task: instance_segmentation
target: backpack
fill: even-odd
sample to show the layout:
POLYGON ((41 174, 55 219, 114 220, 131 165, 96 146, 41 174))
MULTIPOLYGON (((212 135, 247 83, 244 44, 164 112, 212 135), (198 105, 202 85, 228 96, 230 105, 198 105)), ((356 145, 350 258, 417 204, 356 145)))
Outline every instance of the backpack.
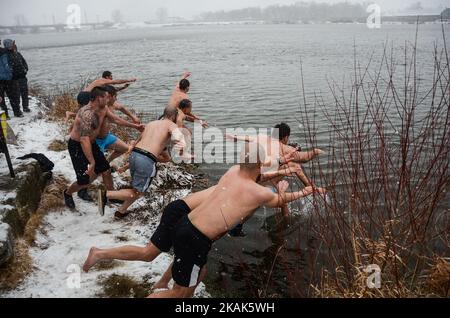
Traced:
POLYGON ((12 73, 12 69, 9 63, 9 60, 8 55, 5 51, 4 53, 0 55, 0 80, 4 80, 8 81, 12 79, 13 74, 12 73))

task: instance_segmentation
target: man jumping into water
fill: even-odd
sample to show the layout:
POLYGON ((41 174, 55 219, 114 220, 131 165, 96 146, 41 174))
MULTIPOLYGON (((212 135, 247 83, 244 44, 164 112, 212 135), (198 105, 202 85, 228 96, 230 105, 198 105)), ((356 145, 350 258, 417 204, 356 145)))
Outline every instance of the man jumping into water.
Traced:
POLYGON ((220 180, 213 193, 202 204, 180 220, 175 227, 172 234, 175 257, 172 269, 172 275, 175 282, 174 287, 170 290, 151 295, 152 298, 177 298, 192 297, 196 288, 205 275, 205 266, 207 262, 207 257, 213 243, 222 237, 230 229, 244 220, 250 218, 259 206, 278 207, 316 192, 325 193, 325 189, 315 189, 308 187, 300 191, 292 193, 282 193, 276 194, 264 187, 257 184, 256 180, 261 173, 262 164, 265 160, 265 150, 259 145, 253 143, 245 145, 241 154, 240 165, 232 167, 220 180))
MULTIPOLYGON (((186 101, 189 100, 188 93, 190 89, 190 83, 187 78, 191 76, 191 72, 187 72, 183 74, 182 78, 178 84, 173 92, 168 104, 169 106, 176 107, 183 111, 180 107, 180 103, 184 100, 186 101)), ((198 117, 192 113, 192 102, 190 102, 190 109, 189 113, 185 112, 184 111, 185 119, 191 122, 199 121, 204 128, 208 127, 208 123, 198 117)))
MULTIPOLYGON (((175 201, 166 206, 163 212, 159 226, 153 235, 149 244, 144 247, 132 246, 125 246, 117 248, 103 249, 92 247, 82 269, 87 272, 98 262, 102 260, 114 260, 137 261, 151 262, 163 252, 168 253, 173 246, 171 234, 178 221, 184 216, 190 213, 202 203, 207 200, 210 195, 215 191, 216 186, 215 186, 200 192, 191 194, 183 199, 175 201)), ((157 284, 152 288, 156 289, 167 288, 169 282, 172 277, 170 267, 157 284)), ((279 172, 261 176, 261 180, 264 181, 280 174, 279 172)), ((281 186, 284 187, 278 192, 282 193, 287 189, 287 183, 281 186)), ((284 174, 291 174, 291 171, 285 171, 284 174)))

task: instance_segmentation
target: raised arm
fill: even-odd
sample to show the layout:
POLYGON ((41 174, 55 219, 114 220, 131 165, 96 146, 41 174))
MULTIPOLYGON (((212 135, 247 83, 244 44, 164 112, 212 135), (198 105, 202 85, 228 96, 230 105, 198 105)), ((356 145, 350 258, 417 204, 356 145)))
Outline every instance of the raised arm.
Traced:
POLYGON ((183 73, 183 74, 180 80, 179 79, 176 85, 175 89, 179 89, 179 84, 181 80, 186 79, 192 75, 192 73, 190 72, 187 72, 183 73))

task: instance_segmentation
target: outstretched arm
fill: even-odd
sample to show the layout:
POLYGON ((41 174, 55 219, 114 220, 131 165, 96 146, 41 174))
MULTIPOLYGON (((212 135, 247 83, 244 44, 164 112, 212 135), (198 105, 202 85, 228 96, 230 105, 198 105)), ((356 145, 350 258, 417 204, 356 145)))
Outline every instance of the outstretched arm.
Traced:
POLYGON ((192 113, 185 115, 185 120, 192 122, 199 121, 200 123, 204 128, 208 128, 209 126, 208 122, 204 120, 203 120, 194 114, 192 113))
POLYGON ((297 200, 304 197, 308 196, 314 193, 323 194, 327 193, 325 189, 321 188, 320 188, 307 187, 302 190, 297 192, 287 193, 272 194, 271 198, 266 201, 268 202, 264 204, 264 206, 272 208, 281 207, 286 204, 297 200))
POLYGON ((273 171, 262 174, 261 175, 260 183, 264 183, 276 178, 283 177, 291 176, 296 173, 302 170, 301 169, 300 167, 292 167, 286 166, 288 167, 275 171, 273 171))
POLYGON ((249 142, 254 142, 257 140, 253 137, 249 136, 244 136, 230 135, 226 134, 225 137, 227 139, 236 142, 240 141, 249 142))
POLYGON ((180 80, 177 82, 176 87, 175 89, 179 89, 179 84, 181 80, 186 79, 192 75, 192 73, 190 72, 187 72, 183 73, 183 74, 180 80))
POLYGON ((129 122, 124 120, 118 116, 114 114, 109 110, 108 110, 106 115, 110 120, 118 125, 128 127, 133 128, 142 132, 143 130, 144 132, 145 127, 144 125, 140 125, 132 123, 129 122))
POLYGON ((104 85, 118 85, 122 84, 133 83, 137 81, 136 77, 131 79, 127 79, 113 80, 105 79, 105 81, 104 85))
POLYGON ((308 163, 308 162, 325 153, 325 152, 319 149, 314 149, 310 151, 306 152, 297 151, 295 148, 287 145, 284 145, 280 143, 280 144, 282 148, 282 153, 288 153, 294 151, 292 160, 291 161, 299 163, 308 163))
POLYGON ((116 109, 120 111, 133 121, 135 124, 139 124, 141 123, 138 117, 132 113, 129 109, 122 104, 117 102, 113 105, 117 108, 116 109))
POLYGON ((107 79, 105 79, 101 78, 103 79, 98 79, 96 80, 86 87, 85 91, 92 91, 95 87, 99 86, 108 85, 118 85, 123 84, 136 82, 138 80, 134 78, 130 79, 113 80, 107 79))

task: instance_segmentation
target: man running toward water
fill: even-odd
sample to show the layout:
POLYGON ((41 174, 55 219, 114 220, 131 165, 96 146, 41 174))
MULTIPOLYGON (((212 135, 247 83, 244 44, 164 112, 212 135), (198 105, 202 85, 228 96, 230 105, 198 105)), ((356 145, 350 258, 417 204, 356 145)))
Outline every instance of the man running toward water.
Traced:
POLYGON ((101 87, 95 87, 91 93, 91 101, 88 105, 81 108, 77 114, 70 136, 68 144, 68 148, 77 179, 69 188, 64 191, 64 197, 66 206, 72 209, 76 208, 71 194, 83 189, 87 188, 92 181, 100 174, 102 174, 105 186, 109 188, 114 187, 109 164, 95 141, 106 118, 120 125, 136 129, 142 131, 145 126, 130 123, 111 113, 106 106, 110 97, 105 88, 101 87))
MULTIPOLYGON (((151 262, 163 252, 168 253, 173 246, 173 243, 171 234, 178 221, 184 216, 190 213, 202 203, 207 200, 210 195, 215 191, 216 186, 215 186, 200 192, 191 194, 183 199, 175 201, 166 206, 162 214, 161 220, 159 225, 152 237, 150 242, 146 247, 130 246, 125 246, 117 248, 107 249, 100 249, 92 247, 82 269, 87 272, 98 262, 102 260, 115 260, 138 261, 151 262)), ((154 289, 166 288, 172 276, 169 269, 157 284, 154 285, 154 289)), ((261 180, 265 180, 274 176, 273 173, 261 177, 261 180)), ((287 187, 287 182, 283 189, 280 189, 280 193, 284 192, 287 187)), ((286 174, 293 173, 285 171, 286 174)))
POLYGON ((190 89, 190 83, 187 78, 191 76, 191 72, 187 72, 183 74, 182 78, 178 84, 173 92, 168 104, 170 106, 179 108, 184 114, 183 120, 185 119, 192 122, 199 121, 204 128, 208 127, 208 123, 202 120, 198 117, 192 113, 192 103, 189 99, 188 93, 190 89), (182 111, 184 110, 180 108, 182 100, 186 104, 188 100, 190 104, 190 108, 189 112, 182 111))
POLYGON ((175 258, 172 269, 172 275, 175 282, 173 289, 151 295, 152 298, 175 298, 192 297, 196 288, 205 275, 205 266, 207 262, 207 257, 213 243, 222 237, 232 228, 241 222, 251 217, 259 206, 274 207, 279 207, 285 204, 309 195, 315 192, 324 193, 324 189, 315 189, 308 187, 299 192, 275 194, 270 190, 256 183, 256 180, 261 173, 262 162, 265 162, 265 150, 259 145, 253 143, 245 145, 241 154, 240 165, 232 167, 220 180, 212 194, 188 215, 184 216, 177 224, 172 233, 175 258))
POLYGON ((99 249, 94 247, 90 250, 89 255, 82 269, 86 272, 100 260, 115 260, 138 261, 151 262, 163 252, 168 253, 172 247, 173 244, 171 236, 172 231, 176 224, 183 216, 188 214, 208 198, 210 194, 214 191, 215 187, 196 193, 190 195, 181 200, 177 200, 166 206, 163 212, 159 226, 153 235, 149 244, 144 247, 130 246, 126 246, 110 249, 99 249))
POLYGON ((113 80, 112 72, 105 71, 100 79, 95 80, 79 93, 77 97, 78 104, 82 107, 87 105, 90 101, 90 94, 92 90, 96 87, 100 87, 106 85, 112 85, 127 84, 119 90, 125 89, 132 83, 138 81, 134 78, 130 79, 117 80, 113 80))
POLYGON ((172 159, 167 149, 171 140, 180 147, 184 148, 184 137, 176 124, 178 113, 178 108, 167 106, 161 120, 151 122, 146 126, 130 156, 129 163, 132 179, 132 189, 125 189, 118 191, 106 191, 102 189, 99 190, 99 213, 104 216, 104 210, 108 199, 119 200, 125 201, 115 214, 115 218, 122 219, 128 215, 127 209, 144 193, 148 190, 154 177, 157 175, 157 162, 168 162, 172 159))

